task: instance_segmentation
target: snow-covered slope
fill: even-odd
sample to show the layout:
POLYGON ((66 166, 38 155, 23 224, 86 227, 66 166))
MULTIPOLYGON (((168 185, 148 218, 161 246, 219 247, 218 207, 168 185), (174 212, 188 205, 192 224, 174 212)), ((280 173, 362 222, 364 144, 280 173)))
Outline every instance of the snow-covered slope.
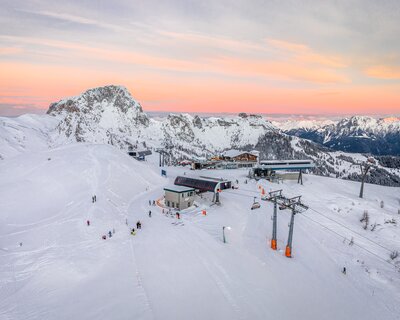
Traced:
POLYGON ((181 213, 182 220, 178 225, 175 216, 164 215, 161 208, 148 205, 148 200, 161 198, 163 186, 172 182, 175 176, 185 172, 182 168, 167 167, 169 178, 160 178, 156 167, 133 160, 117 149, 110 146, 79 143, 56 149, 22 155, 0 162, 0 318, 10 320, 41 319, 164 319, 168 320, 201 319, 342 319, 396 319, 399 313, 400 293, 399 273, 394 266, 399 261, 389 259, 390 250, 399 249, 399 231, 396 224, 386 222, 398 219, 398 189, 394 188, 366 185, 364 201, 357 198, 358 184, 347 181, 306 175, 304 187, 288 181, 282 184, 262 184, 267 189, 282 189, 287 196, 302 195, 304 200, 312 209, 296 217, 292 260, 283 255, 290 212, 279 211, 278 232, 278 251, 271 251, 270 246, 272 204, 263 201, 259 210, 249 210, 254 196, 259 197, 259 190, 254 180, 245 185, 246 170, 208 171, 207 175, 222 176, 239 180, 239 189, 221 192, 221 206, 211 206, 207 195, 195 199, 198 206, 181 213), (371 224, 377 222, 377 228, 364 230, 359 220, 366 208, 369 212, 371 224), (142 229, 133 237, 129 232, 139 218, 142 222, 142 229), (226 232, 227 244, 222 242, 222 226, 232 227, 226 232), (322 216, 318 212, 345 225, 348 229, 322 216), (100 237, 114 230, 111 237, 104 240, 100 237), (97 194, 97 202, 93 204, 90 197, 97 194), (345 265, 347 269, 347 276, 340 272, 345 265), (207 216, 201 214, 202 208, 207 210, 207 216), (151 219, 147 214, 149 209, 153 213, 151 219), (354 245, 348 245, 352 236, 354 245), (379 205, 384 200, 384 209, 379 205))
POLYGON ((5 158, 14 156, 25 152, 29 152, 41 149, 47 149, 51 144, 50 132, 54 130, 58 123, 58 120, 50 116, 46 116, 30 114, 26 114, 16 118, 12 118, 0 117, 0 160, 5 158))

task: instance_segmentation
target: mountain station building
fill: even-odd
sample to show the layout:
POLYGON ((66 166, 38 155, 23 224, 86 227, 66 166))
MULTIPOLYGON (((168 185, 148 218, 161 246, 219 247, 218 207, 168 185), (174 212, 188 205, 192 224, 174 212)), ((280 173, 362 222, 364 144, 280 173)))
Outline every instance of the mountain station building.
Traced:
POLYGON ((195 189, 190 187, 176 185, 172 185, 164 188, 164 202, 167 207, 179 209, 179 210, 188 208, 193 204, 195 192, 195 189))

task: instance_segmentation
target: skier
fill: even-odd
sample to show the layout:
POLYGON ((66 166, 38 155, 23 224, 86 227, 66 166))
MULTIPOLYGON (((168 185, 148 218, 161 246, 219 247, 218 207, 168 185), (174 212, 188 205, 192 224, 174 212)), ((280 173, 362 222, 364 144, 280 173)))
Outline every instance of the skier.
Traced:
POLYGON ((97 197, 98 196, 94 195, 94 202, 97 202, 97 197))
POLYGON ((94 196, 92 196, 92 203, 94 203, 94 196))
POLYGON ((112 232, 110 231, 108 233, 110 239, 112 236, 112 232))
POLYGON ((103 235, 102 238, 104 240, 106 240, 106 235, 103 235))
POLYGON ((343 267, 342 273, 345 274, 346 274, 346 267, 343 267))
POLYGON ((131 231, 131 235, 135 235, 136 233, 134 228, 132 228, 131 231))
POLYGON ((126 221, 125 222, 127 226, 128 224, 128 219, 126 217, 126 221))
POLYGON ((151 206, 151 200, 149 200, 149 206, 151 206))
POLYGON ((177 219, 180 219, 180 213, 178 211, 176 214, 177 219))
POLYGON ((148 216, 151 217, 152 215, 151 210, 149 210, 148 216))
POLYGON ((153 200, 153 206, 155 206, 155 200, 153 200))
POLYGON ((138 220, 136 224, 138 230, 141 229, 141 222, 138 220))
POLYGON ((87 220, 87 226, 90 226, 90 222, 91 221, 87 220))

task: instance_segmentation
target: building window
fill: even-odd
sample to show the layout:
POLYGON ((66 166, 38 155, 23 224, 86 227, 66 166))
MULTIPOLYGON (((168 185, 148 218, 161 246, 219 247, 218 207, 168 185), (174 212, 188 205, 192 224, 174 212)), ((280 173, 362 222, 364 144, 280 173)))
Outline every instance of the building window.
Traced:
POLYGON ((173 201, 172 203, 172 207, 175 207, 175 203, 173 201))
POLYGON ((188 207, 192 206, 191 205, 190 200, 188 203, 188 207))
POLYGON ((170 204, 170 201, 167 201, 167 205, 169 208, 170 204))

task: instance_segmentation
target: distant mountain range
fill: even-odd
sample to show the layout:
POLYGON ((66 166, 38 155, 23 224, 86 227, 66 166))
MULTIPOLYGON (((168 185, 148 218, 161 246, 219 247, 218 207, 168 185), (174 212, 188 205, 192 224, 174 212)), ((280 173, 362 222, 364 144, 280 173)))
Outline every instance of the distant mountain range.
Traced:
MULTIPOLYGON (((205 159, 210 156, 228 149, 259 150, 261 159, 313 159, 316 163, 315 174, 354 180, 360 180, 359 163, 366 160, 366 156, 359 153, 338 152, 326 147, 324 141, 316 143, 293 135, 295 128, 280 129, 262 116, 243 113, 235 116, 223 117, 202 117, 185 114, 171 114, 160 119, 149 117, 143 110, 141 106, 124 87, 114 85, 90 89, 78 96, 64 99, 50 105, 47 115, 25 115, 15 118, 0 118, 0 159, 12 157, 25 152, 39 152, 44 149, 53 148, 70 143, 87 143, 110 144, 124 150, 132 147, 163 148, 169 156, 169 162, 173 164, 184 159, 205 159)), ((395 160, 376 158, 376 163, 371 170, 366 181, 385 185, 400 186, 400 169, 395 160)), ((339 123, 328 123, 309 131, 318 131, 328 127, 334 129, 339 123)), ((347 126, 340 132, 354 132, 355 124, 347 126)), ((367 124, 357 126, 366 130, 367 124)), ((361 124, 362 120, 371 118, 359 117, 361 124)), ((396 120, 390 123, 395 128, 396 120)), ((391 126, 386 132, 393 131, 391 126)))
POLYGON ((335 150, 348 152, 367 153, 374 155, 389 155, 400 156, 400 118, 386 118, 376 119, 371 117, 361 116, 354 116, 352 117, 343 119, 335 122, 331 121, 298 121, 274 122, 274 124, 281 129, 284 133, 310 140, 335 150))

